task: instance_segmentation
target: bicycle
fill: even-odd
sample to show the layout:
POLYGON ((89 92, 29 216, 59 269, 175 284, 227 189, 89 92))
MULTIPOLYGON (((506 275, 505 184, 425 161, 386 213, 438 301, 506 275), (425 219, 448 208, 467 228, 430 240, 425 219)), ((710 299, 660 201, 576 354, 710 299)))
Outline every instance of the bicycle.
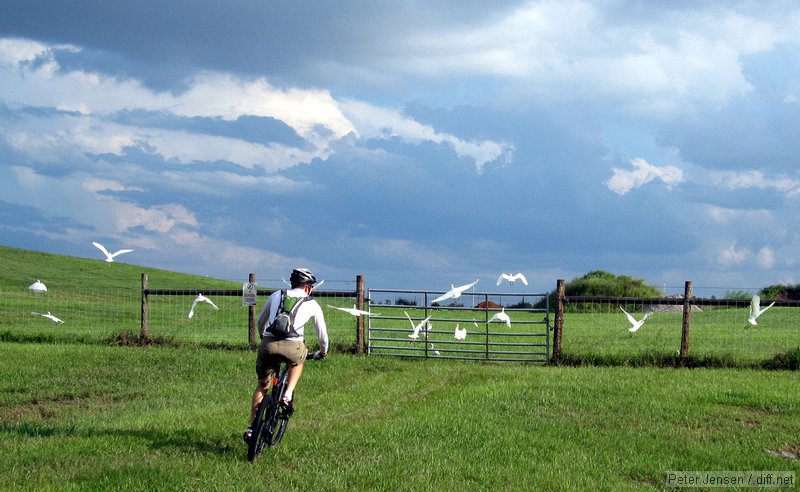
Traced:
MULTIPOLYGON (((285 432, 289 419, 293 413, 293 406, 285 407, 280 403, 286 391, 289 369, 287 361, 283 360, 278 374, 274 379, 270 393, 265 395, 257 410, 254 420, 251 424, 252 436, 248 444, 248 461, 253 462, 261 455, 265 447, 272 447, 279 444, 285 432)), ((318 360, 322 359, 318 351, 305 360, 318 360)))

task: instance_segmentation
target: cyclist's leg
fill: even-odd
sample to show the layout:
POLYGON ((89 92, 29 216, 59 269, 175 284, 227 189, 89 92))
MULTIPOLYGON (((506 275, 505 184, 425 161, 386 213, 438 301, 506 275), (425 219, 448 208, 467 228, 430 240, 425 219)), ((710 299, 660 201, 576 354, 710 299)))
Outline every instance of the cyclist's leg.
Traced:
POLYGON ((285 394, 287 400, 291 401, 293 397, 293 392, 295 388, 301 377, 303 369, 304 363, 299 364, 290 366, 288 375, 287 384, 287 388, 285 394))
POLYGON ((259 348, 256 363, 256 371, 258 378, 258 382, 252 396, 251 405, 251 412, 248 424, 252 421, 263 398, 269 391, 273 381, 278 371, 280 361, 271 355, 269 349, 269 344, 263 340, 259 348))

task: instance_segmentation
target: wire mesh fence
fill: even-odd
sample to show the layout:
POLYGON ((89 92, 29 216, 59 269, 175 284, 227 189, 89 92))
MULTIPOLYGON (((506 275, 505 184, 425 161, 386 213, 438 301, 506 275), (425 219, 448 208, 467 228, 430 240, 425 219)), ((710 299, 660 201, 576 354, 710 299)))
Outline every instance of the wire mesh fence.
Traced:
MULTIPOLYGON (((556 343, 548 336, 554 306, 531 308, 548 298, 546 294, 464 293, 461 298, 441 306, 431 303, 431 292, 369 289, 366 301, 368 309, 381 315, 364 319, 368 325, 368 352, 411 357, 528 360, 546 358, 556 343), (502 307, 511 316, 511 326, 489 320, 502 307), (428 317, 429 329, 420 329, 417 339, 409 337, 415 327, 428 317), (456 329, 466 331, 464 338, 456 338, 456 329)), ((95 288, 82 278, 53 280, 48 292, 36 293, 24 286, 0 285, 0 337, 6 340, 109 341, 123 333, 138 335, 141 325, 142 285, 132 281, 95 288)), ((684 326, 683 299, 587 298, 567 297, 564 310, 561 346, 566 356, 586 360, 607 357, 620 361, 651 356, 666 357, 680 355, 684 326), (652 313, 634 332, 625 311, 637 321, 652 313)), ((778 300, 751 325, 748 321, 751 301, 745 296, 740 299, 690 298, 688 356, 724 359, 732 365, 749 365, 800 348, 800 301, 778 300)), ((208 280, 208 284, 194 280, 182 285, 170 284, 171 291, 148 297, 148 336, 181 343, 248 345, 248 308, 243 305, 241 282, 208 280), (219 309, 202 302, 195 306, 193 317, 188 316, 197 294, 213 292, 228 286, 230 294, 208 296, 219 309)), ((356 281, 328 281, 314 296, 323 307, 333 351, 355 351, 358 343, 358 318, 337 308, 351 308, 359 303, 356 281)), ((268 293, 286 286, 278 280, 270 287, 259 288, 257 311, 261 309, 268 293)), ((774 301, 764 298, 762 309, 774 301)))
MULTIPOLYGON (((612 357, 623 360, 652 356, 663 357, 680 355, 684 334, 684 311, 683 300, 666 299, 600 298, 568 298, 563 323, 563 352, 569 357, 579 359, 612 357), (630 314, 636 323, 645 320, 637 329, 626 313, 630 314)), ((692 357, 724 360, 733 365, 746 365, 765 360, 800 346, 800 304, 796 301, 778 301, 752 325, 748 320, 750 311, 750 300, 692 298, 689 303, 688 322, 688 355, 692 357)))
MULTIPOLYGON (((72 279, 72 284, 62 288, 49 288, 47 292, 38 293, 24 287, 14 289, 0 288, 0 332, 6 340, 105 341, 139 336, 142 325, 142 300, 147 299, 147 335, 150 339, 178 343, 188 343, 208 345, 246 345, 249 341, 249 308, 243 304, 243 293, 241 289, 219 289, 219 283, 186 285, 179 289, 158 289, 144 296, 141 284, 119 287, 105 287, 100 291, 77 279, 72 279), (194 301, 200 293, 217 293, 205 295, 216 307, 207 302, 199 302, 191 309, 194 301)), ((334 289, 339 288, 354 288, 355 282, 341 281, 327 281, 326 286, 332 289, 315 291, 314 296, 323 307, 328 328, 329 338, 334 349, 351 351, 356 341, 356 318, 327 306, 352 306, 356 301, 355 291, 334 289)), ((285 286, 258 290, 256 317, 270 293, 285 286)), ((313 331, 306 338, 313 346, 316 342, 313 331)))

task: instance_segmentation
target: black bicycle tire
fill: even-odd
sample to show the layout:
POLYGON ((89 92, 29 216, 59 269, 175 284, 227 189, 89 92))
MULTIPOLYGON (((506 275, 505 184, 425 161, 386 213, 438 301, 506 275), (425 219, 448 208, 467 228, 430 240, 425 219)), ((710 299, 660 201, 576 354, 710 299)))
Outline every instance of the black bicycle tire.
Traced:
POLYGON ((269 421, 269 434, 268 447, 276 446, 281 440, 288 424, 288 416, 282 416, 280 403, 284 394, 285 394, 288 375, 288 366, 282 372, 279 378, 278 383, 273 390, 273 400, 274 404, 271 411, 269 421))
POLYGON ((281 416, 280 413, 277 417, 277 426, 273 433, 271 441, 269 446, 275 446, 279 444, 285 432, 286 428, 288 425, 289 416, 281 416))
POLYGON ((270 408, 272 407, 269 395, 265 395, 257 410, 255 418, 251 426, 252 432, 252 436, 248 446, 248 461, 252 462, 260 456, 268 443, 267 437, 264 431, 267 423, 266 418, 269 414, 270 408))

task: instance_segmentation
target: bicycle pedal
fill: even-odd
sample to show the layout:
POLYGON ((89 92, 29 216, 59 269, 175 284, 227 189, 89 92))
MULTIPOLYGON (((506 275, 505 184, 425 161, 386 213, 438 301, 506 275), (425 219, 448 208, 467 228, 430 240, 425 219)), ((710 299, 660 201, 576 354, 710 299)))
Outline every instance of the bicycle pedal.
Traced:
POLYGON ((288 403, 281 403, 280 408, 281 412, 280 410, 281 416, 282 416, 286 418, 290 417, 294 412, 294 408, 292 403, 290 402, 288 403))

